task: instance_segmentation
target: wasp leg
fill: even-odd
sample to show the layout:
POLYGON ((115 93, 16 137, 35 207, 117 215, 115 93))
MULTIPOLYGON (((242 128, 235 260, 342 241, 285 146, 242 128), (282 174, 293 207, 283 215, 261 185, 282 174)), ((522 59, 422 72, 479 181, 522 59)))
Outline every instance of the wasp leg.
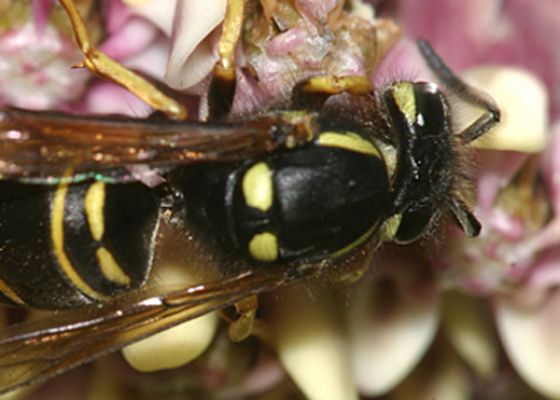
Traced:
POLYGON ((455 219, 455 223, 463 230, 468 237, 475 237, 479 235, 481 229, 481 225, 472 212, 464 202, 458 195, 455 195, 450 198, 449 203, 450 208, 451 212, 455 219))
POLYGON ((60 4, 63 6, 67 13, 71 22, 77 43, 84 56, 84 61, 75 67, 87 68, 93 73, 101 77, 106 78, 123 87, 141 99, 155 109, 162 112, 173 119, 186 119, 187 115, 187 111, 185 107, 170 97, 164 94, 153 85, 137 74, 126 68, 97 49, 93 46, 83 19, 79 13, 73 0, 60 0, 60 4))
POLYGON ((240 37, 244 16, 245 0, 228 0, 227 5, 226 13, 223 25, 223 30, 218 45, 218 60, 214 66, 212 79, 210 85, 208 96, 209 116, 213 119, 221 119, 228 115, 232 107, 235 93, 236 83, 235 56, 235 49, 240 37))
POLYGON ((364 95, 373 91, 373 86, 367 77, 363 76, 346 76, 342 77, 332 76, 316 76, 299 82, 292 91, 292 106, 297 109, 305 108, 320 109, 324 103, 330 96, 344 92, 354 95, 364 95))
POLYGON ((500 121, 501 116, 501 112, 495 101, 487 94, 477 89, 460 79, 444 62, 437 54, 427 41, 420 39, 417 42, 419 49, 426 62, 431 69, 442 83, 456 95, 463 100, 467 102, 483 109, 484 113, 475 121, 461 132, 458 135, 463 142, 468 143, 473 141, 486 133, 500 121))
POLYGON ((245 339, 249 336, 254 333, 254 326, 257 308, 258 308, 258 301, 257 296, 250 296, 234 304, 239 317, 237 320, 229 321, 230 323, 228 331, 228 335, 233 342, 239 342, 245 339))

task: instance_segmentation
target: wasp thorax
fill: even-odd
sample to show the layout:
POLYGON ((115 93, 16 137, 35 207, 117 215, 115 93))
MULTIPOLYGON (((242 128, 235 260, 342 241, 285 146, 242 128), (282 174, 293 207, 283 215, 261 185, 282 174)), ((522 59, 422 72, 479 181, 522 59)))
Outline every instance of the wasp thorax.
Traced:
POLYGON ((204 230, 220 231, 220 244, 256 262, 270 262, 300 258, 312 260, 328 256, 345 254, 370 236, 380 224, 389 202, 389 180, 386 166, 380 151, 373 143, 355 133, 330 131, 320 134, 314 143, 292 150, 278 153, 240 165, 207 169, 188 175, 185 180, 184 192, 190 213, 204 230))

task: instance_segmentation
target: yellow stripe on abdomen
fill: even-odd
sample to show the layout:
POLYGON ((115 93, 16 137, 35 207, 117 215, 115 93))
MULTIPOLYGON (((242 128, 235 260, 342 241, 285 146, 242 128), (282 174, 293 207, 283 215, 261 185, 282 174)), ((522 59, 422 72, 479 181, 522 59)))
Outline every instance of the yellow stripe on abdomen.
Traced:
POLYGON ((97 250, 96 255, 100 269, 106 279, 114 283, 121 285, 130 285, 132 279, 125 273, 109 251, 104 247, 102 247, 97 250))
POLYGON ((105 300, 106 296, 96 291, 88 285, 76 271, 69 259, 64 249, 64 222, 65 204, 69 186, 68 182, 61 182, 55 191, 52 203, 51 218, 51 237, 54 253, 59 264, 66 276, 75 287, 80 291, 91 298, 99 300, 105 300))
POLYGON ((105 230, 104 221, 105 193, 105 183, 100 181, 92 184, 88 189, 85 196, 84 204, 84 208, 90 231, 94 240, 99 241, 102 239, 105 230))

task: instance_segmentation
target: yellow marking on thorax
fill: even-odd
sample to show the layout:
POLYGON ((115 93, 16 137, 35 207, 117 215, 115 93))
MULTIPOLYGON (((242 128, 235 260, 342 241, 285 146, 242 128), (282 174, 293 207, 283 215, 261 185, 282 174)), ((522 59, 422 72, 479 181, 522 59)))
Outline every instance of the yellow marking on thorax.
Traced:
POLYGON ((337 132, 322 132, 317 140, 317 144, 322 145, 320 146, 336 147, 360 153, 372 155, 379 158, 382 158, 381 154, 377 147, 371 142, 354 133, 350 132, 343 133, 337 132))
POLYGON ((52 203, 51 218, 51 237, 53 245, 53 250, 58 262, 66 276, 77 289, 91 298, 104 301, 107 297, 97 292, 87 284, 77 272, 68 258, 64 249, 64 214, 65 204, 69 183, 62 181, 55 191, 52 203))
POLYGON ((114 283, 121 285, 129 285, 131 281, 130 277, 125 273, 109 251, 104 247, 102 247, 97 250, 96 255, 101 271, 106 279, 114 283))
POLYGON ((392 96, 396 104, 400 110, 405 116, 409 123, 414 123, 416 120, 416 108, 414 92, 414 85, 410 82, 400 82, 392 86, 392 96))
POLYGON ((259 261, 268 262, 276 261, 278 258, 278 249, 277 236, 269 232, 264 232, 259 234, 254 235, 249 244, 249 252, 251 256, 255 259, 259 261))
POLYGON ((243 176, 242 185, 242 189, 244 196, 247 205, 258 209, 265 212, 272 206, 273 200, 273 187, 272 174, 265 162, 259 162, 247 170, 243 176))
POLYGON ((20 305, 24 305, 25 303, 19 296, 19 295, 12 290, 6 283, 4 280, 0 279, 0 291, 3 294, 10 300, 14 303, 20 305))
POLYGON ((372 226, 364 233, 350 244, 338 250, 330 256, 334 258, 342 256, 348 254, 352 250, 358 247, 366 242, 372 235, 380 224, 377 222, 372 226))
POLYGON ((84 208, 90 231, 94 240, 98 241, 102 239, 104 232, 104 217, 105 195, 105 183, 100 181, 94 183, 89 187, 85 196, 84 204, 84 208))

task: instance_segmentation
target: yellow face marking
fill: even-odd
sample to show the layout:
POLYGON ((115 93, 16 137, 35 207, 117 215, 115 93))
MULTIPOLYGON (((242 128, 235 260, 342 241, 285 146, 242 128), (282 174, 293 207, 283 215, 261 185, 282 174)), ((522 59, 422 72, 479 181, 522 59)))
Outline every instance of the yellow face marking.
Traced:
POLYGON ((51 216, 51 237, 54 253, 62 269, 66 276, 76 288, 86 295, 93 299, 104 300, 106 297, 97 292, 84 281, 76 271, 67 256, 64 249, 64 214, 65 202, 68 190, 68 183, 63 181, 59 185, 56 189, 52 203, 51 216))
POLYGON ((105 195, 105 183, 100 181, 92 184, 87 191, 84 202, 84 207, 90 231, 94 240, 99 241, 102 239, 104 232, 104 217, 105 195))
POLYGON ((380 232, 380 236, 383 241, 392 241, 396 234, 400 225, 402 218, 402 214, 396 214, 386 220, 381 227, 380 232))
POLYGON ((324 132, 319 135, 317 142, 320 146, 337 147, 360 153, 372 155, 381 159, 381 154, 377 147, 372 143, 352 132, 343 133, 335 132, 324 132))
POLYGON ((273 185, 271 172, 265 162, 259 162, 246 171, 242 183, 242 189, 247 205, 258 209, 265 212, 272 206, 273 198, 273 185))
POLYGON ((97 250, 96 255, 101 271, 106 279, 114 283, 121 285, 129 285, 131 280, 129 276, 125 273, 110 253, 106 248, 102 247, 97 250))
POLYGON ((0 279, 0 292, 4 295, 15 304, 24 305, 25 303, 6 283, 4 280, 0 279))
POLYGON ((277 237, 273 234, 269 232, 264 232, 259 234, 254 235, 249 244, 249 252, 251 256, 255 259, 259 261, 267 262, 271 262, 277 260, 278 256, 278 248, 277 237))
POLYGON ((416 120, 416 108, 413 83, 409 82, 400 82, 393 85, 392 90, 392 96, 400 110, 404 114, 406 118, 410 123, 414 123, 416 120))

